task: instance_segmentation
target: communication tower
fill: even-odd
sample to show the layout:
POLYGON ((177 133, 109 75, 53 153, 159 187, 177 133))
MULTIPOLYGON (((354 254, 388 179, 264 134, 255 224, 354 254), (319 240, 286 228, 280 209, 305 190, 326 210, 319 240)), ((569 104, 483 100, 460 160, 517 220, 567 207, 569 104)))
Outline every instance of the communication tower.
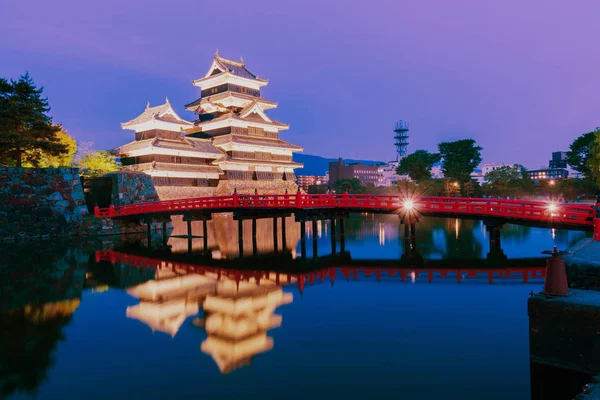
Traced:
POLYGON ((402 158, 407 155, 407 148, 409 143, 408 140, 409 136, 408 133, 409 129, 409 125, 407 121, 400 120, 396 122, 394 131, 395 133, 395 143, 397 154, 396 162, 402 158))

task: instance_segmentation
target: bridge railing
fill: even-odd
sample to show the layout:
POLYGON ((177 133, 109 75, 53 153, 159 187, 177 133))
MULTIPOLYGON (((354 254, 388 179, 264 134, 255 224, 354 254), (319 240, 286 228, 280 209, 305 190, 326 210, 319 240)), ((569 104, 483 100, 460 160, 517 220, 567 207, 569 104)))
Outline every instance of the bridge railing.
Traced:
POLYGON ((540 201, 506 200, 483 198, 471 198, 424 196, 409 199, 405 196, 361 194, 297 194, 278 195, 240 195, 205 197, 142 203, 123 206, 111 206, 107 208, 95 208, 94 214, 96 217, 109 218, 158 214, 174 214, 199 210, 217 210, 221 211, 258 208, 269 209, 304 209, 325 208, 364 211, 386 210, 392 212, 407 211, 407 200, 411 201, 411 209, 426 215, 448 214, 485 216, 520 219, 534 221, 551 221, 576 225, 592 225, 595 214, 593 207, 579 204, 558 204, 540 201))
POLYGON ((511 279, 521 279, 526 283, 531 278, 543 279, 546 275, 546 267, 524 267, 490 268, 480 269, 476 268, 402 267, 371 267, 333 266, 311 272, 289 273, 264 270, 236 270, 206 265, 164 260, 137 255, 108 250, 106 251, 97 251, 95 255, 96 262, 106 261, 115 264, 125 264, 140 268, 147 268, 157 270, 168 269, 197 274, 205 274, 210 273, 220 277, 226 277, 241 281, 249 281, 254 278, 258 282, 262 279, 274 279, 276 284, 283 284, 285 279, 289 285, 293 281, 301 285, 305 282, 313 283, 318 280, 322 281, 326 278, 333 280, 343 277, 347 280, 358 279, 358 272, 367 277, 375 276, 378 281, 386 274, 388 278, 399 277, 401 281, 405 281, 409 276, 416 279, 421 275, 427 275, 430 283, 434 274, 442 278, 447 278, 454 275, 458 283, 465 278, 472 279, 481 279, 482 275, 486 275, 490 284, 494 278, 511 279))

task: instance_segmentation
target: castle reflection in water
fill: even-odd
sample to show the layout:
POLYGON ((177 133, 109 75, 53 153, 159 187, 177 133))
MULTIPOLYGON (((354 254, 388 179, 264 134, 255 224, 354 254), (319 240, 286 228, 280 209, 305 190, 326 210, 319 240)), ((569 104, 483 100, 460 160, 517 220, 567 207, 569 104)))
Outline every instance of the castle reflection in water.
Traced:
POLYGON ((201 350, 213 358, 222 373, 227 373, 235 369, 248 364, 253 356, 272 349, 273 341, 267 334, 267 330, 281 326, 282 317, 275 314, 276 307, 292 302, 293 297, 291 293, 284 293, 280 284, 275 281, 275 273, 261 276, 254 281, 242 281, 226 274, 210 273, 203 274, 191 273, 187 270, 173 268, 171 269, 157 269, 155 279, 127 289, 128 294, 140 299, 139 304, 127 308, 126 313, 127 317, 139 320, 150 327, 154 331, 160 331, 175 336, 186 319, 203 311, 202 316, 194 319, 194 324, 205 329, 207 337, 201 344, 201 350))

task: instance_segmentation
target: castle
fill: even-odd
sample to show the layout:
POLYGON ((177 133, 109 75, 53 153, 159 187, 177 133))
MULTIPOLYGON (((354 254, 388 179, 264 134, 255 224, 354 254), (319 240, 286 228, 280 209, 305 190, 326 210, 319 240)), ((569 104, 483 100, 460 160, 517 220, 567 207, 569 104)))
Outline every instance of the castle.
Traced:
POLYGON ((121 124, 122 128, 135 131, 135 140, 114 150, 126 170, 140 171, 150 175, 161 199, 180 198, 230 194, 234 192, 250 194, 256 192, 274 194, 298 191, 294 169, 303 165, 292 161, 292 154, 304 149, 279 138, 279 132, 288 129, 289 125, 272 119, 266 114, 266 110, 276 108, 278 103, 261 98, 261 89, 268 84, 267 80, 258 77, 247 69, 243 60, 235 61, 223 58, 217 52, 206 74, 192 83, 201 89, 200 98, 185 106, 186 110, 196 113, 196 120, 191 122, 183 119, 176 113, 167 98, 164 104, 152 107, 148 104, 143 112, 135 118, 121 124))

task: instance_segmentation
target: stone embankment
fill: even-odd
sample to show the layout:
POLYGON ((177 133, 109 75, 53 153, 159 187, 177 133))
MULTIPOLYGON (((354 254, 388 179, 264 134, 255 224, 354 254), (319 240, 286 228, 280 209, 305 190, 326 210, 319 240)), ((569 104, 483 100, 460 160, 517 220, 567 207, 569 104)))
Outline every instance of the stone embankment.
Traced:
MULTIPOLYGON (((16 240, 43 239, 57 237, 111 235, 146 231, 146 225, 142 223, 115 221, 107 219, 98 219, 90 215, 85 204, 84 193, 79 177, 79 170, 75 168, 16 168, 0 167, 0 240, 9 241, 16 240)), ((148 187, 144 180, 126 176, 118 176, 116 188, 115 198, 119 199, 119 204, 130 204, 136 201, 158 200, 153 184, 148 187)))
POLYGON ((82 222, 88 211, 85 205, 83 189, 80 182, 78 168, 50 168, 46 169, 30 168, 0 168, 0 237, 7 240, 34 237, 42 238, 56 236, 66 236, 78 233, 82 222))

